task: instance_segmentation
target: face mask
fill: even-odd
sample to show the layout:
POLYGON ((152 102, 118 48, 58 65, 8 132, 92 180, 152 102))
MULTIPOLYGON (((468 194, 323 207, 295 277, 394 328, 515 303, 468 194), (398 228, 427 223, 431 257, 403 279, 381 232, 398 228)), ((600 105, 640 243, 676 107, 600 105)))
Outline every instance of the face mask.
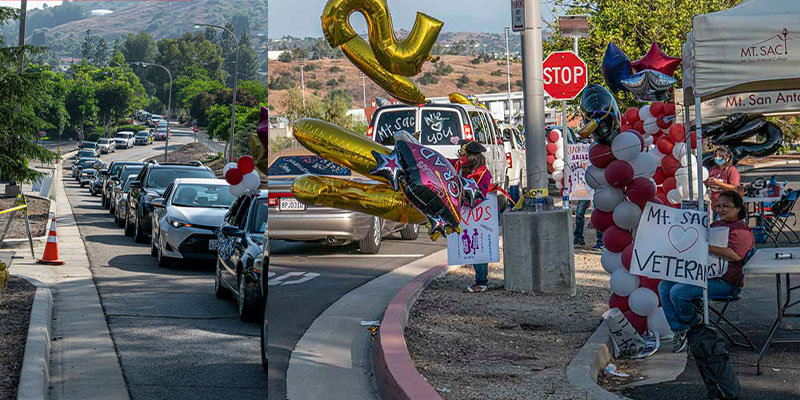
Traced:
POLYGON ((724 159, 720 157, 716 157, 714 160, 717 165, 720 166, 724 165, 725 164, 725 160, 724 159))

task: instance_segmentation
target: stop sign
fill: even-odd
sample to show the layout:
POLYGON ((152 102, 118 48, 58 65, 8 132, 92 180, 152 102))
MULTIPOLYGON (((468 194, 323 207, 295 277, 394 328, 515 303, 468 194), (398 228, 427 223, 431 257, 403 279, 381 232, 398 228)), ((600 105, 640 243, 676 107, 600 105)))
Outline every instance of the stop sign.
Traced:
POLYGON ((543 62, 543 76, 544 90, 555 100, 570 100, 575 98, 587 85, 587 80, 588 70, 585 62, 572 52, 568 51, 552 52, 543 62))
POLYGON ((198 133, 199 129, 198 126, 194 126, 193 128, 193 132, 196 133, 198 133))

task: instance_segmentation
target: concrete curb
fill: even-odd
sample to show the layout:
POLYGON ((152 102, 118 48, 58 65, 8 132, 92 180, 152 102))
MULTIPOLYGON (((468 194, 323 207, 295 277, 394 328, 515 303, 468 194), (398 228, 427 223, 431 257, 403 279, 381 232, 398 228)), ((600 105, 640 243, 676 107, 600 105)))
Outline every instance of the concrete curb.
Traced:
MULTIPOLYGON (((16 238, 12 239, 5 239, 1 248, 4 249, 24 249, 29 247, 29 243, 27 238, 16 238)), ((36 195, 26 195, 26 197, 31 197, 50 201, 47 220, 50 221, 55 215, 55 200, 54 200, 36 195)), ((34 248, 35 247, 45 246, 49 232, 49 229, 46 229, 46 235, 35 237, 32 238, 34 248)), ((57 176, 58 176, 56 172, 54 172, 53 181, 55 182, 57 176)), ((47 227, 49 228, 49 221, 47 227)))
POLYGON ((753 169, 771 167, 775 166, 788 165, 793 165, 800 164, 800 160, 786 160, 782 161, 775 161, 758 164, 755 164, 751 166, 745 166, 737 167, 740 173, 749 171, 753 169))
POLYGON ((613 344, 604 321, 589 338, 566 368, 566 372, 570 385, 581 390, 586 394, 587 398, 595 399, 616 400, 628 400, 626 397, 620 396, 607 391, 597 384, 597 379, 598 375, 613 358, 613 344))
POLYGON ((17 400, 38 399, 47 399, 49 394, 49 372, 51 325, 53 309, 53 301, 51 290, 40 281, 23 275, 13 274, 28 281, 37 287, 29 319, 29 326, 17 396, 17 400))
POLYGON ((434 279, 444 275, 459 266, 451 266, 441 265, 430 269, 414 278, 401 288, 392 299, 386 309, 376 339, 376 343, 373 347, 373 359, 377 388, 383 400, 442 400, 438 393, 417 370, 410 357, 404 335, 410 310, 418 297, 427 285, 434 279))

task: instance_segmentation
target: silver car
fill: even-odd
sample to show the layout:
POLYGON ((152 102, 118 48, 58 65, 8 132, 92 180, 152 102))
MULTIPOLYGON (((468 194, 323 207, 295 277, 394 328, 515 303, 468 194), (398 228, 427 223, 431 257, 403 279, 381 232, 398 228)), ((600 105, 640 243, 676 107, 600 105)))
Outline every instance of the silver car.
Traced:
POLYGON ((111 153, 116 151, 116 143, 113 139, 105 138, 100 138, 97 143, 97 147, 100 149, 101 153, 111 153))
POLYGON ((225 180, 201 178, 176 178, 166 189, 162 198, 155 199, 150 203, 155 207, 152 218, 151 255, 158 257, 160 267, 169 267, 174 259, 188 259, 215 260, 217 256, 217 237, 214 232, 223 224, 224 216, 235 197, 230 193, 229 186, 225 180))

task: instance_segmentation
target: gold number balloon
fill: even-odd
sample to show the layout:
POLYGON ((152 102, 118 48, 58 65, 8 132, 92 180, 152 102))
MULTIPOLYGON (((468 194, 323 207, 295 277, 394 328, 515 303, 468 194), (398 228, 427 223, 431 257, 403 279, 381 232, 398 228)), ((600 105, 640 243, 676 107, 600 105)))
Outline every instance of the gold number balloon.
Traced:
POLYGON ((424 62, 432 59, 429 53, 443 25, 441 21, 421 13, 417 13, 417 18, 411 32, 405 40, 399 42, 394 35, 390 14, 385 0, 329 0, 321 17, 323 31, 327 40, 332 47, 341 47, 348 59, 381 87, 400 100, 408 103, 417 104, 425 102, 425 98, 421 91, 408 77, 419 73, 424 62), (349 17, 354 12, 360 12, 367 21, 369 33, 369 42, 358 36, 349 23, 349 17))

